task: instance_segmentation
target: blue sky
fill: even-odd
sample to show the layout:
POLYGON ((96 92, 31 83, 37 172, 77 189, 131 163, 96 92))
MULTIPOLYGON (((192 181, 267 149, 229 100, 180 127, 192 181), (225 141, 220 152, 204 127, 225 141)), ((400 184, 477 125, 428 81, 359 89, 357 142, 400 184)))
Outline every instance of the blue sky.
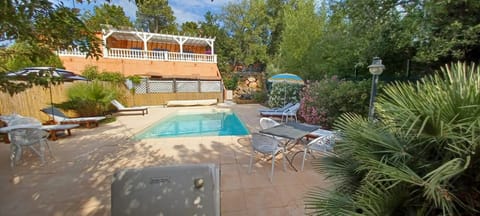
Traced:
MULTIPOLYGON (((173 11, 176 18, 176 22, 180 24, 186 21, 192 21, 196 22, 204 20, 204 15, 207 11, 211 11, 212 13, 217 14, 220 12, 222 7, 229 2, 239 2, 239 0, 214 0, 213 2, 210 0, 168 0, 169 4, 173 11)), ((137 10, 134 0, 111 0, 111 4, 119 5, 123 8, 127 16, 131 18, 133 22, 137 10)), ((75 7, 84 10, 92 9, 96 5, 100 5, 107 2, 103 0, 99 0, 95 3, 93 2, 89 4, 85 3, 79 3, 74 0, 53 0, 53 2, 63 2, 64 6, 72 7, 75 3, 75 7)))

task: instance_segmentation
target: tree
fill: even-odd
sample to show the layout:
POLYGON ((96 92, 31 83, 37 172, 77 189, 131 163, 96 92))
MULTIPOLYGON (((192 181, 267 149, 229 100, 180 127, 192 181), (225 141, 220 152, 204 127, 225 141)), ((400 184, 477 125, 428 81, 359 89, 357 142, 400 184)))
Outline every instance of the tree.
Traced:
POLYGON ((181 25, 181 32, 179 32, 187 35, 196 36, 200 35, 199 34, 199 27, 197 23, 195 22, 193 22, 189 21, 191 22, 186 22, 181 25))
POLYGON ((457 0, 457 1, 442 0, 440 1, 423 1, 422 7, 423 11, 422 17, 418 17, 421 22, 421 31, 423 32, 416 41, 419 46, 419 51, 416 57, 419 61, 423 61, 431 64, 435 66, 441 65, 447 62, 459 60, 466 61, 477 61, 480 57, 480 18, 478 15, 480 12, 480 1, 457 0))
POLYGON ((267 47, 264 38, 268 33, 268 19, 266 13, 266 3, 262 0, 243 0, 238 3, 228 3, 223 9, 221 17, 224 24, 224 28, 231 38, 232 38, 230 46, 230 63, 233 65, 239 64, 247 65, 259 62, 268 62, 267 47))
POLYGON ((285 8, 285 20, 282 40, 280 44, 278 64, 282 71, 301 72, 302 78, 309 79, 308 72, 312 72, 304 69, 308 64, 312 64, 314 62, 306 62, 305 59, 309 53, 310 49, 320 37, 323 28, 323 24, 320 19, 315 10, 315 4, 313 0, 309 0, 305 1, 299 1, 285 8))
POLYGON ((204 15, 205 21, 199 23, 200 27, 200 31, 202 35, 209 37, 215 37, 215 43, 214 52, 217 56, 217 64, 220 71, 223 77, 229 72, 231 72, 230 61, 230 54, 233 48, 232 43, 233 45, 233 39, 229 37, 224 29, 220 27, 219 21, 219 17, 214 15, 209 11, 204 15))
MULTIPOLYGON (((51 55, 53 50, 61 49, 65 49, 71 46, 77 46, 82 51, 87 53, 87 57, 99 57, 101 54, 100 46, 101 42, 84 24, 77 16, 75 12, 61 4, 55 5, 48 1, 30 1, 24 0, 14 1, 8 0, 3 2, 0 12, 0 32, 2 32, 1 41, 15 41, 15 43, 22 43, 26 46, 30 46, 32 50, 17 50, 2 48, 0 50, 0 59, 6 62, 11 60, 20 54, 33 61, 38 58, 51 55)), ((36 77, 28 80, 24 83, 11 82, 6 75, 6 71, 12 70, 3 64, 0 67, 0 90, 12 94, 19 92, 33 85, 37 84, 47 86, 53 83, 40 81, 41 77, 36 77)))
MULTIPOLYGON (((7 60, 3 63, 10 71, 16 71, 28 67, 39 67, 46 66, 50 67, 63 68, 63 64, 58 56, 51 52, 47 52, 42 55, 37 55, 32 57, 27 54, 35 50, 40 49, 34 45, 23 42, 18 42, 7 48, 5 50, 10 51, 14 54, 11 58, 4 59, 7 60)), ((41 50, 38 51, 41 52, 41 50)))
POLYGON ((268 37, 266 41, 267 45, 267 52, 270 57, 274 57, 278 52, 280 43, 282 39, 282 35, 284 28, 285 17, 284 14, 285 7, 287 6, 288 0, 266 0, 267 8, 267 15, 269 18, 270 33, 266 36, 268 37))
POLYGON ((100 6, 95 6, 93 10, 93 14, 89 11, 85 12, 82 18, 87 26, 92 30, 97 31, 102 31, 102 24, 106 24, 110 25, 115 28, 124 27, 133 27, 133 24, 126 15, 122 7, 114 5, 106 4, 106 3, 100 6))
POLYGON ((172 34, 178 32, 175 21, 175 16, 173 15, 173 11, 169 5, 167 0, 144 0, 141 2, 137 2, 138 9, 137 14, 136 26, 141 29, 148 30, 154 33, 167 32, 172 34))
POLYGON ((335 155, 330 155, 313 161, 314 168, 333 180, 334 186, 332 191, 314 190, 307 196, 306 208, 320 215, 478 215, 480 207, 479 195, 480 187, 478 168, 480 164, 480 143, 478 137, 480 130, 480 96, 480 67, 459 63, 443 67, 439 73, 414 83, 395 83, 384 87, 385 94, 379 97, 376 107, 379 112, 379 119, 375 122, 355 114, 343 114, 335 128, 342 130, 342 140, 338 142, 335 148, 335 155))

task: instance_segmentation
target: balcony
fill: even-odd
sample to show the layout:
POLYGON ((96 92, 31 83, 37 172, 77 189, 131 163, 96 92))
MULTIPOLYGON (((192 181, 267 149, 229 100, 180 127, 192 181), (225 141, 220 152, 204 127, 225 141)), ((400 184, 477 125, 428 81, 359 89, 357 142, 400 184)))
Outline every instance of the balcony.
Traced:
MULTIPOLYGON (((217 55, 209 54, 186 53, 163 51, 153 51, 149 50, 129 49, 112 48, 108 49, 106 53, 103 53, 103 58, 116 59, 133 59, 137 60, 160 61, 166 61, 189 62, 215 63, 217 63, 217 55)), ((60 50, 55 53, 59 56, 70 56, 81 57, 85 58, 86 54, 78 49, 74 49, 64 50, 60 50)))

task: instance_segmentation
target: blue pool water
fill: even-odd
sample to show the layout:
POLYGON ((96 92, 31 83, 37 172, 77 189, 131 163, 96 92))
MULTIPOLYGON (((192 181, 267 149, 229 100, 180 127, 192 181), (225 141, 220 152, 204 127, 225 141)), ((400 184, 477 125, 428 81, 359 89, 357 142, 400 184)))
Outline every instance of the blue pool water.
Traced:
POLYGON ((136 136, 137 139, 169 137, 180 137, 207 136, 215 136, 248 135, 249 133, 247 129, 241 121, 236 115, 236 114, 229 110, 221 110, 214 109, 210 110, 196 111, 191 110, 185 111, 180 111, 154 124, 136 136))

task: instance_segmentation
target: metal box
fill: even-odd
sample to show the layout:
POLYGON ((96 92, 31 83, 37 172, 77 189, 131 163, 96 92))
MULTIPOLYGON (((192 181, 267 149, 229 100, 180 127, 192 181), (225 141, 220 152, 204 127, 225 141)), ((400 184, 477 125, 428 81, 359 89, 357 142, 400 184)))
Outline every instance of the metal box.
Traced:
POLYGON ((164 216, 175 215, 220 216, 220 183, 219 170, 215 164, 197 164, 195 165, 177 165, 171 166, 149 167, 138 169, 127 169, 118 171, 114 173, 113 180, 111 187, 111 216, 135 215, 142 216, 164 216))

